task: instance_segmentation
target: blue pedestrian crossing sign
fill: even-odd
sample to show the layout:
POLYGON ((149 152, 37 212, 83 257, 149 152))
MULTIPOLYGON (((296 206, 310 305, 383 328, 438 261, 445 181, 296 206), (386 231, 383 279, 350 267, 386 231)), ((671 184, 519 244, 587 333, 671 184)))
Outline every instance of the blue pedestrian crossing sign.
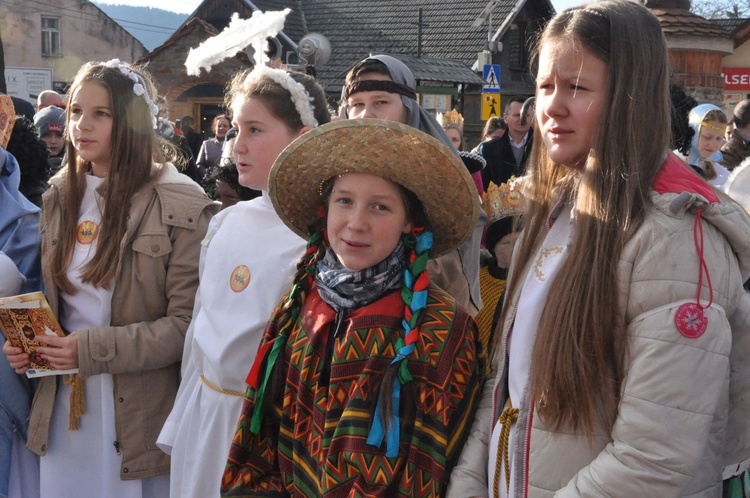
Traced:
POLYGON ((500 65, 494 64, 487 64, 483 66, 483 78, 485 81, 482 92, 485 93, 500 93, 500 65))

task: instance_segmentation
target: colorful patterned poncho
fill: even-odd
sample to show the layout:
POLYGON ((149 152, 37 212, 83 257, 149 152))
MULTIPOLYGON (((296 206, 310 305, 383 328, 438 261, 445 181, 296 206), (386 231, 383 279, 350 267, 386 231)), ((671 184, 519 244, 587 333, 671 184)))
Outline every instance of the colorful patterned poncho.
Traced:
MULTIPOLYGON (((403 331, 401 324, 404 306, 398 291, 386 295, 374 303, 350 313, 337 337, 332 338, 336 312, 321 299, 314 285, 278 359, 286 373, 283 393, 269 395, 262 426, 257 436, 248 429, 255 405, 255 390, 249 387, 222 481, 222 496, 285 497, 438 497, 444 495, 449 477, 469 433, 478 401, 485 368, 485 356, 474 321, 442 290, 431 286, 416 348, 408 358, 412 380, 402 387, 400 443, 397 457, 386 458, 385 442, 380 449, 366 443, 383 374, 395 356, 396 339, 403 331), (329 339, 336 342, 329 348, 329 339)), ((277 333, 273 318, 266 330, 263 344, 270 342, 277 333)))

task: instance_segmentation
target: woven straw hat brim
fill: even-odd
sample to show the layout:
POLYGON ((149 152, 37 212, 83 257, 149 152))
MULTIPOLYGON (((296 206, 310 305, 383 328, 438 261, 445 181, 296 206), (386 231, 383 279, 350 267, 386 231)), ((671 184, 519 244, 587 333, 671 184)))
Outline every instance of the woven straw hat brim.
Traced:
POLYGON ((440 256, 458 246, 471 235, 479 215, 480 203, 474 182, 462 162, 446 145, 415 128, 395 122, 375 119, 334 121, 309 131, 294 141, 279 155, 270 172, 269 181, 269 195, 276 211, 284 223, 306 240, 311 235, 309 228, 316 222, 318 209, 322 205, 321 186, 326 180, 342 174, 356 172, 376 175, 401 185, 413 192, 420 199, 434 234, 433 256, 440 256))

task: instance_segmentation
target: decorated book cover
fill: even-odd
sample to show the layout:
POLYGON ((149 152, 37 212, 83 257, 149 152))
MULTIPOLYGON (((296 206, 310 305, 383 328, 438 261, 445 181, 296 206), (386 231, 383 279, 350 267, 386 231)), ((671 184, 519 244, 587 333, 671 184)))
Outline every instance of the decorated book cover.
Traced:
POLYGON ((51 335, 64 336, 63 330, 54 316, 44 295, 40 292, 35 292, 15 296, 0 298, 0 330, 6 338, 13 346, 22 348, 30 356, 30 368, 25 374, 29 377, 36 377, 76 373, 78 369, 66 370, 56 370, 37 352, 37 348, 40 344, 35 337, 42 335, 51 335))

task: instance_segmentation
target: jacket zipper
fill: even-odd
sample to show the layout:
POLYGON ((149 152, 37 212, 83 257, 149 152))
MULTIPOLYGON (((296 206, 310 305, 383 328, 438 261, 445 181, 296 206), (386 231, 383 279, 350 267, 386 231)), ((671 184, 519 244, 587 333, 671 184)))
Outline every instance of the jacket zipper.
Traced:
POLYGON ((535 400, 533 393, 529 405, 528 418, 525 437, 524 436, 523 457, 524 470, 523 475, 523 480, 524 498, 528 498, 529 464, 530 459, 529 452, 531 433, 533 423, 533 419, 535 400))
MULTIPOLYGON (((493 430, 499 415, 497 411, 498 393, 501 386, 499 383, 505 373, 507 350, 507 344, 509 337, 509 332, 514 322, 518 308, 518 299, 514 305, 513 312, 507 326, 503 331, 503 339, 501 345, 502 360, 503 370, 498 372, 496 379, 497 383, 493 392, 493 403, 492 408, 493 418, 491 426, 493 430)), ((528 448, 530 444, 531 427, 533 422, 533 414, 534 400, 532 395, 529 410, 528 420, 524 438, 523 448, 524 470, 523 476, 524 482, 522 484, 524 491, 523 496, 528 497, 528 479, 529 459, 528 448)), ((555 203, 550 211, 546 221, 546 227, 549 230, 554 222, 552 215, 555 211, 563 202, 561 196, 555 203)))
MULTIPOLYGON (((522 449, 523 463, 522 483, 523 495, 524 498, 528 498, 529 469, 530 457, 530 451, 529 453, 531 434, 533 423, 535 400, 533 384, 530 384, 527 391, 530 395, 530 399, 528 409, 528 413, 522 449)), ((547 229, 550 230, 556 219, 552 218, 553 214, 563 203, 564 196, 561 195, 551 209, 546 221, 547 229)))

